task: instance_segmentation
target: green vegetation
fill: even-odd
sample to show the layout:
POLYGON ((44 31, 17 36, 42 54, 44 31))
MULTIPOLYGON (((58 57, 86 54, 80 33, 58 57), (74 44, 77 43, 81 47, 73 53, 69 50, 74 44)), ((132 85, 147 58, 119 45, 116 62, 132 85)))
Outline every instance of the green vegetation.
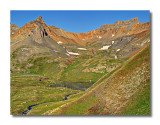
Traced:
POLYGON ((50 115, 54 114, 71 115, 96 115, 94 114, 99 115, 99 114, 104 115, 137 115, 150 115, 150 76, 149 67, 150 55, 149 57, 150 49, 150 45, 129 60, 119 69, 113 73, 106 75, 100 79, 100 80, 87 90, 85 94, 78 99, 62 107, 57 110, 52 112, 50 115), (108 76, 111 75, 110 77, 108 76))
POLYGON ((51 84, 50 87, 62 87, 69 88, 77 90, 83 90, 83 91, 90 87, 90 86, 94 84, 93 82, 67 82, 69 83, 65 82, 63 83, 51 84))
POLYGON ((85 33, 75 33, 67 32, 53 26, 47 26, 40 15, 37 19, 26 24, 20 28, 11 24, 11 62, 10 66, 11 78, 11 89, 10 98, 11 106, 11 115, 90 115, 150 115, 150 37, 150 23, 139 23, 137 18, 126 21, 117 21, 115 24, 103 25, 99 28, 93 31, 85 33))
POLYGON ((67 59, 67 60, 64 58, 56 58, 44 56, 40 57, 31 56, 28 60, 25 61, 20 64, 16 64, 15 67, 16 67, 15 71, 16 73, 18 68, 19 69, 18 73, 35 74, 45 76, 51 79, 54 79, 55 83, 66 82, 95 82, 101 77, 105 74, 109 72, 122 64, 127 59, 116 59, 118 60, 103 58, 95 58, 85 59, 79 58, 67 59), (105 68, 107 65, 108 69, 105 69, 105 68))
POLYGON ((64 99, 65 96, 72 93, 76 93, 80 91, 63 88, 59 87, 57 88, 47 87, 48 84, 52 83, 52 80, 44 79, 43 79, 40 81, 39 82, 40 78, 44 78, 42 76, 34 75, 29 75, 12 74, 11 77, 11 114, 16 114, 14 115, 21 114, 22 114, 23 111, 27 110, 27 107, 34 104, 45 103, 59 101, 63 99, 64 99))
MULTIPOLYGON (((92 58, 88 60, 89 59, 74 58, 71 60, 66 61, 68 60, 62 58, 44 57, 45 56, 39 57, 31 56, 29 59, 21 63, 22 64, 17 63, 13 72, 11 75, 11 114, 22 114, 23 111, 27 110, 27 107, 31 105, 36 104, 48 102, 53 102, 61 100, 65 97, 65 95, 76 92, 79 92, 76 90, 84 90, 90 87, 91 86, 103 75, 107 73, 107 71, 103 70, 105 71, 101 73, 93 72, 84 72, 82 71, 86 68, 93 68, 97 66, 99 64, 103 65, 107 64, 112 67, 112 64, 121 64, 126 60, 124 59, 120 59, 116 60, 112 59, 105 59, 92 58), (69 88, 60 88, 65 86, 69 88), (59 84, 54 84, 57 83, 59 84), (48 87, 51 86, 53 87, 48 87)), ((46 104, 48 105, 52 105, 50 108, 50 106, 45 110, 44 111, 40 111, 35 114, 44 112, 48 109, 50 109, 54 107, 54 103, 50 104, 46 104)), ((61 103, 55 102, 58 104, 56 105, 63 104, 65 103, 59 102, 61 103)), ((44 107, 40 105, 38 106, 35 107, 44 107)))
POLYGON ((128 104, 127 102, 126 108, 125 106, 123 110, 122 108, 122 113, 121 111, 120 115, 150 115, 150 80, 148 80, 139 87, 141 88, 137 93, 136 92, 134 96, 132 96, 129 102, 128 104))
MULTIPOLYGON (((32 108, 32 110, 28 112, 28 115, 68 115, 86 115, 113 114, 117 114, 104 104, 102 96, 108 97, 112 93, 117 93, 123 88, 119 88, 121 80, 120 78, 124 77, 124 78, 132 74, 131 79, 134 75, 131 73, 136 70, 137 67, 141 68, 143 63, 149 64, 149 46, 137 55, 128 60, 128 58, 115 59, 105 58, 100 58, 83 56, 79 58, 72 58, 68 59, 62 58, 54 58, 50 56, 43 56, 37 57, 33 55, 27 60, 20 63, 14 64, 13 71, 11 75, 11 114, 18 115, 16 114, 21 114, 26 110, 28 106, 36 104, 41 104, 32 108), (73 93, 78 93, 70 96, 68 100, 60 101, 67 95, 73 93), (112 80, 107 84, 108 79, 112 80), (87 91, 80 91, 85 90, 87 91)), ((129 89, 133 89, 132 92, 136 90, 135 94, 130 97, 128 102, 125 106, 121 108, 118 114, 123 115, 148 115, 150 112, 150 96, 149 79, 145 79, 148 81, 141 83, 139 86, 127 88, 129 89)), ((121 102, 128 100, 122 97, 123 98, 117 99, 121 102)), ((124 84, 128 84, 130 82, 125 80, 124 84)))
POLYGON ((53 110, 59 107, 75 100, 76 100, 83 95, 84 92, 80 92, 76 94, 70 96, 68 100, 63 101, 53 102, 41 104, 35 107, 33 107, 33 109, 27 114, 30 115, 46 115, 50 114, 53 110))
POLYGON ((96 96, 87 96, 89 97, 85 98, 85 101, 78 101, 73 104, 75 105, 70 106, 65 113, 65 115, 88 115, 88 109, 89 109, 95 105, 95 103, 98 103, 98 100, 94 97, 96 96))

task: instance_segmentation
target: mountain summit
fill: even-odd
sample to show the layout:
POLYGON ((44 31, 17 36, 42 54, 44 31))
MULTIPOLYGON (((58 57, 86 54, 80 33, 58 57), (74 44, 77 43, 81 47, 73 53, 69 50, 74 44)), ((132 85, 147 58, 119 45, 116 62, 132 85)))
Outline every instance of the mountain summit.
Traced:
POLYGON ((138 17, 136 17, 129 20, 125 21, 119 21, 119 20, 114 23, 116 25, 126 25, 139 23, 138 17))
POLYGON ((42 16, 37 17, 34 21, 35 22, 43 23, 44 25, 44 19, 43 21, 42 16))

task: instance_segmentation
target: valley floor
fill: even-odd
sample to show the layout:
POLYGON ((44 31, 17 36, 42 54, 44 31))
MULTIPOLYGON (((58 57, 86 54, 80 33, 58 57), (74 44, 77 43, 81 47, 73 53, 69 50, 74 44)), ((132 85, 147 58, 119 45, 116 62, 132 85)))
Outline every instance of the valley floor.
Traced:
POLYGON ((26 114, 27 115, 150 115, 150 66, 150 56, 149 45, 128 60, 126 59, 104 59, 106 58, 98 59, 76 59, 70 60, 71 64, 64 62, 67 60, 44 57, 46 58, 38 57, 40 58, 30 58, 29 64, 28 61, 18 65, 15 67, 19 70, 14 70, 11 74, 11 115, 23 115, 26 110, 28 110, 26 114), (27 107, 37 104, 39 105, 33 106, 30 111, 27 107), (103 67, 107 63, 108 68, 104 69, 103 67), (30 64, 30 67, 26 67, 26 66, 30 64))

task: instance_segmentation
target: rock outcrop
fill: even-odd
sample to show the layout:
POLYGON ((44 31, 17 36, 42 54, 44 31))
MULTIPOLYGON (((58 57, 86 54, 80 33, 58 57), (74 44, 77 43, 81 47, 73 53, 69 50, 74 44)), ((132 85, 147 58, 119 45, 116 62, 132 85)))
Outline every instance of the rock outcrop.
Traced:
POLYGON ((47 26, 44 22, 41 16, 36 19, 26 24, 22 27, 17 30, 12 36, 11 34, 11 56, 18 60, 20 62, 25 60, 31 56, 32 55, 40 56, 45 55, 56 57, 66 57, 68 56, 64 53, 67 53, 66 49, 62 46, 60 45, 51 38, 50 37, 47 32, 46 30, 47 26), (16 52, 16 57, 15 55, 16 52))

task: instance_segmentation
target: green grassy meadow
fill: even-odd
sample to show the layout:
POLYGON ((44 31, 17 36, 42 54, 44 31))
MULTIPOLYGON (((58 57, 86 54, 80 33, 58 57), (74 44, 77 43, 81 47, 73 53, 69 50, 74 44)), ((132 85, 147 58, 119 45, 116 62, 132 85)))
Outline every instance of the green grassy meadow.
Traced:
MULTIPOLYGON (((111 108, 105 105, 104 104, 104 100, 99 98, 103 96, 112 96, 106 92, 110 92, 109 91, 117 93, 117 88, 120 83, 114 81, 118 80, 117 78, 124 77, 132 73, 137 67, 141 67, 142 63, 148 63, 149 59, 149 55, 148 54, 149 50, 147 46, 147 49, 143 50, 140 54, 128 60, 128 58, 115 59, 105 58, 82 58, 72 58, 68 59, 62 58, 55 58, 48 56, 42 56, 38 57, 32 56, 27 60, 20 63, 16 62, 16 61, 11 63, 11 67, 13 67, 13 71, 11 73, 11 115, 22 115, 25 110, 27 110, 28 106, 36 104, 41 104, 32 108, 26 115, 102 115, 107 115, 105 114, 113 115, 118 114, 113 111, 105 111, 111 108), (77 93, 76 94, 69 96, 67 100, 62 101, 66 95, 73 93, 77 93), (108 79, 113 77, 113 81, 108 84, 105 84, 108 79), (114 76, 118 77, 114 79, 114 76), (83 86, 86 89, 82 89, 83 86), (97 92, 101 92, 100 94, 97 92)), ((148 115, 150 112, 150 83, 148 78, 147 81, 142 84, 136 88, 137 90, 134 95, 130 96, 129 101, 118 113, 120 115, 148 115), (144 91, 139 91, 142 89, 144 91)), ((121 101, 125 100, 124 97, 121 101)))

